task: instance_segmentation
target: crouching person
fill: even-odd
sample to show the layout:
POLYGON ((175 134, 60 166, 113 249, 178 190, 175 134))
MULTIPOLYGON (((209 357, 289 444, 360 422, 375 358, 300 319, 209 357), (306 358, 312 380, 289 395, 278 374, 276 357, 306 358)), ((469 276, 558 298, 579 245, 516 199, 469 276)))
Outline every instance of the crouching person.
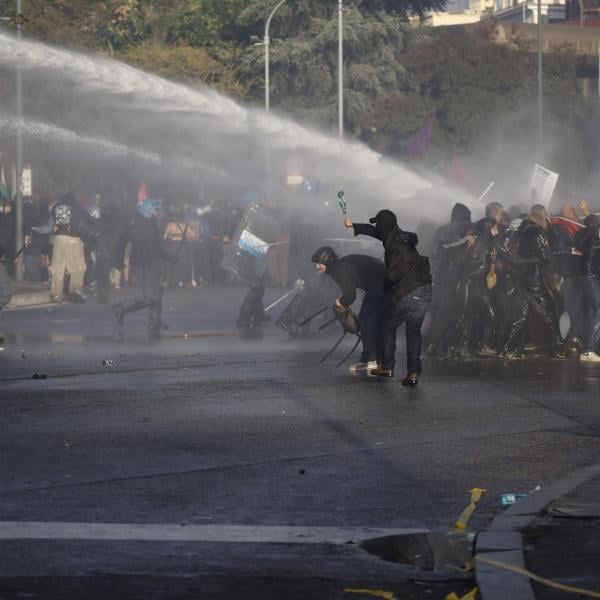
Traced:
POLYGON ((381 261, 369 256, 356 254, 338 257, 331 247, 321 247, 312 255, 312 260, 320 271, 324 272, 334 280, 342 291, 342 296, 336 300, 336 306, 343 309, 348 308, 356 301, 357 289, 363 290, 365 294, 358 316, 362 346, 362 354, 358 363, 349 367, 351 371, 374 369, 381 365, 383 340, 382 332, 383 312, 383 294, 384 266, 381 261))

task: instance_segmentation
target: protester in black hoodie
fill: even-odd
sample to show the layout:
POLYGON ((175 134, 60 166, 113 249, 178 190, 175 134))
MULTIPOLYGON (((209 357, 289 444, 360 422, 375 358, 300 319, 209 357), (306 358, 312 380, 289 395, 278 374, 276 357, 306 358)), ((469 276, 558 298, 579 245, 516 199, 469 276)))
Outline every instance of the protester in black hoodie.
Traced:
POLYGON ((396 334, 397 328, 406 321, 407 359, 407 375, 402 381, 402 385, 413 386, 418 384, 418 377, 421 371, 421 327, 432 297, 431 276, 428 257, 421 257, 416 249, 418 239, 415 233, 404 231, 398 227, 396 215, 388 210, 381 210, 370 220, 370 224, 353 224, 349 218, 345 219, 345 227, 354 229, 354 235, 365 234, 380 240, 383 244, 385 252, 384 259, 385 268, 384 281, 384 335, 383 356, 381 368, 370 370, 371 374, 383 377, 394 377, 396 334))
POLYGON ((382 346, 383 292, 384 266, 380 260, 370 256, 354 254, 339 258, 331 247, 325 246, 316 250, 312 257, 312 262, 316 263, 318 270, 323 271, 333 279, 342 291, 342 296, 336 300, 336 305, 341 308, 350 308, 357 298, 357 288, 365 292, 358 318, 363 349, 359 362, 350 367, 350 371, 363 371, 377 368, 381 364, 382 346))
POLYGON ((435 292, 432 305, 432 313, 435 317, 426 335, 429 345, 426 351, 431 355, 447 354, 450 337, 447 333, 456 325, 456 315, 463 303, 458 297, 457 290, 462 270, 464 253, 466 245, 458 243, 464 238, 471 223, 471 212, 468 207, 460 203, 456 203, 452 209, 450 222, 439 227, 434 236, 433 247, 432 264, 435 292))
POLYGON ((555 300, 545 276, 545 268, 550 263, 551 255, 547 235, 547 231, 550 221, 547 211, 543 205, 534 205, 518 230, 518 258, 511 261, 507 255, 502 256, 512 264, 516 280, 513 320, 504 349, 504 354, 508 359, 519 355, 522 351, 525 326, 530 315, 534 312, 541 319, 550 338, 551 355, 557 358, 563 358, 563 343, 560 332, 555 300))

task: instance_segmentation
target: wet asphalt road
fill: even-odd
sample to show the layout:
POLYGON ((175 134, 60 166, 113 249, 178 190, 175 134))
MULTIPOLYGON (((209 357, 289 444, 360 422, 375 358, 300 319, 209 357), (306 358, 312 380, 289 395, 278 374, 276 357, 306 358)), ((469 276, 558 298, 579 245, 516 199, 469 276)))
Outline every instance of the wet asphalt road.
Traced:
MULTIPOLYGON (((421 386, 407 391, 397 380, 373 381, 317 362, 336 338, 319 336, 301 342, 289 338, 270 325, 263 340, 246 341, 236 338, 234 324, 243 289, 234 287, 167 294, 164 319, 171 325, 160 343, 148 343, 144 337, 145 315, 130 317, 121 333, 107 307, 94 304, 54 306, 3 312, 0 327, 8 342, 0 357, 0 518, 18 532, 24 522, 37 522, 31 534, 0 535, 0 598, 349 598, 343 589, 365 587, 398 590, 407 598, 442 598, 447 588, 406 583, 411 569, 367 555, 355 544, 293 543, 281 538, 281 528, 289 528, 300 541, 332 528, 343 536, 368 528, 399 531, 408 528, 448 530, 469 501, 469 490, 475 486, 488 490, 470 523, 475 530, 485 526, 500 509, 497 498, 500 493, 526 491, 600 460, 600 367, 569 360, 426 362, 421 386), (141 539, 137 526, 172 525, 187 531, 170 539, 141 539), (101 539, 85 539, 87 524, 117 524, 101 539), (80 523, 67 532, 64 523, 80 523), (48 378, 32 380, 34 372, 48 378)), ((459 591, 464 582, 449 588, 459 591)))

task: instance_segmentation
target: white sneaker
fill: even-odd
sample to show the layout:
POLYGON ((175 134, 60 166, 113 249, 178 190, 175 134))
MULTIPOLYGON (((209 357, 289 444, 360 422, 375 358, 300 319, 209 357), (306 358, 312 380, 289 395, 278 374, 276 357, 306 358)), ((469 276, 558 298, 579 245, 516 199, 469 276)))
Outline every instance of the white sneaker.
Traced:
POLYGON ((590 352, 586 353, 585 352, 580 354, 580 361, 589 362, 600 362, 600 356, 594 352, 590 352))
POLYGON ((366 371, 371 369, 375 369, 378 367, 378 363, 375 361, 370 361, 368 362, 361 362, 354 364, 349 367, 349 371, 366 371))

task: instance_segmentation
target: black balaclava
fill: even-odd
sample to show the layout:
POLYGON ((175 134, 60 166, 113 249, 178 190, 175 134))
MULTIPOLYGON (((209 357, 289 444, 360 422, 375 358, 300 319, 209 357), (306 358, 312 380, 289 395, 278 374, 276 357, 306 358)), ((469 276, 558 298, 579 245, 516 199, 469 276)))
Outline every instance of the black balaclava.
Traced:
POLYGON ((471 223, 471 212, 469 208, 465 205, 461 203, 456 203, 452 209, 451 216, 451 223, 471 223))
POLYGON ((382 242, 386 240, 389 235, 397 225, 397 217, 391 210, 380 210, 375 217, 369 219, 370 223, 374 223, 377 236, 382 242))

